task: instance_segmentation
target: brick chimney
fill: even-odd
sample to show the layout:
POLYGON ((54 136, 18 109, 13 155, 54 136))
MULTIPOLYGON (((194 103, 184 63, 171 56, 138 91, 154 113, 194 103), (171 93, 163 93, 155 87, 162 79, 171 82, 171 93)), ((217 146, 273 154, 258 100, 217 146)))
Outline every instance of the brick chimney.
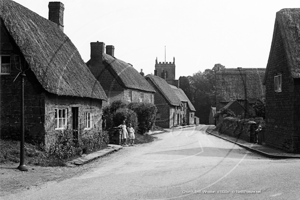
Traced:
POLYGON ((49 20, 57 24, 62 31, 63 31, 64 27, 63 21, 64 9, 64 4, 60 2, 49 2, 48 9, 49 7, 49 20))
POLYGON ((143 77, 144 75, 143 69, 141 69, 140 73, 143 77))
POLYGON ((114 57, 114 49, 115 49, 113 45, 107 45, 106 48, 106 54, 107 54, 114 57))
POLYGON ((95 60, 102 61, 103 52, 104 54, 105 52, 105 43, 101 42, 97 42, 99 41, 95 42, 91 42, 91 60, 95 60))

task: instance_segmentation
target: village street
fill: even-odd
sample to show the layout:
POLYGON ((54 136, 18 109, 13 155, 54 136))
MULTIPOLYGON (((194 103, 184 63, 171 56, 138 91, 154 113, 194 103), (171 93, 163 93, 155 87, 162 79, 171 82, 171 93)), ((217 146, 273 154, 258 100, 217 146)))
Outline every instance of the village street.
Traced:
POLYGON ((10 196, 3 197, 3 199, 26 199, 30 200, 51 199, 63 200, 68 199, 157 199, 300 199, 298 184, 300 171, 299 167, 300 161, 296 159, 274 160, 265 158, 241 148, 233 144, 205 133, 206 125, 201 125, 196 128, 188 128, 155 135, 159 140, 148 144, 138 145, 131 147, 126 147, 121 150, 102 159, 89 164, 92 168, 81 175, 59 182, 51 182, 39 188, 35 188, 10 196))

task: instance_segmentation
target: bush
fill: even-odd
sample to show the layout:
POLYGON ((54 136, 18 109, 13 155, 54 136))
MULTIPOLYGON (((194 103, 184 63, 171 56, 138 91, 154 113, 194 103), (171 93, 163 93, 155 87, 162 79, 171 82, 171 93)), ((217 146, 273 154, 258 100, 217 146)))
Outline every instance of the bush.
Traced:
POLYGON ((151 129, 155 121, 157 109, 155 105, 150 103, 138 103, 132 102, 134 103, 130 103, 127 107, 132 110, 137 114, 138 122, 138 129, 140 134, 143 134, 151 129))
POLYGON ((111 129, 114 125, 113 120, 113 116, 116 111, 121 108, 125 108, 127 105, 128 104, 120 100, 110 103, 112 104, 107 106, 103 109, 103 130, 107 130, 111 129))
POLYGON ((99 131, 91 131, 93 132, 83 133, 82 135, 80 144, 82 151, 82 153, 86 154, 98 150, 105 148, 109 142, 108 135, 106 131, 101 132, 99 131))
POLYGON ((257 100, 253 106, 254 109, 257 117, 262 117, 264 120, 265 116, 265 103, 263 101, 257 100))
POLYGON ((73 157, 78 152, 74 142, 73 139, 73 130, 67 129, 68 130, 60 131, 56 137, 57 139, 54 144, 51 145, 49 149, 48 153, 50 157, 52 156, 57 158, 61 160, 67 159, 73 157))
POLYGON ((235 114, 231 109, 227 108, 221 108, 220 110, 220 114, 224 117, 235 117, 236 115, 235 114))
POLYGON ((114 127, 119 125, 123 123, 124 119, 126 122, 126 126, 128 126, 130 122, 135 130, 137 130, 138 122, 137 116, 135 112, 133 110, 126 108, 119 108, 113 115, 113 121, 114 127))

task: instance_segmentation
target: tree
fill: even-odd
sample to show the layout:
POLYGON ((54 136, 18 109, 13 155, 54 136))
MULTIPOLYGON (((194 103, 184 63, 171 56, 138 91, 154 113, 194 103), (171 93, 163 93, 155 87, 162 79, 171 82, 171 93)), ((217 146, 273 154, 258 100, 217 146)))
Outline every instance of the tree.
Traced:
POLYGON ((212 102, 215 98, 214 97, 215 86, 214 81, 214 76, 213 78, 214 72, 211 70, 205 70, 205 72, 200 71, 196 73, 192 76, 184 77, 180 77, 179 82, 180 80, 180 87, 186 94, 190 100, 193 104, 196 110, 196 116, 200 117, 201 122, 206 123, 208 123, 208 118, 212 102))

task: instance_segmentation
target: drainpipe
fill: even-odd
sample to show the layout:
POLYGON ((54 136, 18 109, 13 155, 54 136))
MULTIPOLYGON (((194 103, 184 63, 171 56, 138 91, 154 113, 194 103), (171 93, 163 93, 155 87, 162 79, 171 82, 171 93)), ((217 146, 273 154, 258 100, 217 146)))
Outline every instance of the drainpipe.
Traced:
POLYGON ((24 163, 24 148, 25 134, 25 130, 24 123, 25 125, 24 114, 24 80, 26 76, 24 70, 22 70, 21 75, 21 128, 20 145, 20 165, 18 167, 19 170, 22 171, 28 171, 28 170, 24 163))

